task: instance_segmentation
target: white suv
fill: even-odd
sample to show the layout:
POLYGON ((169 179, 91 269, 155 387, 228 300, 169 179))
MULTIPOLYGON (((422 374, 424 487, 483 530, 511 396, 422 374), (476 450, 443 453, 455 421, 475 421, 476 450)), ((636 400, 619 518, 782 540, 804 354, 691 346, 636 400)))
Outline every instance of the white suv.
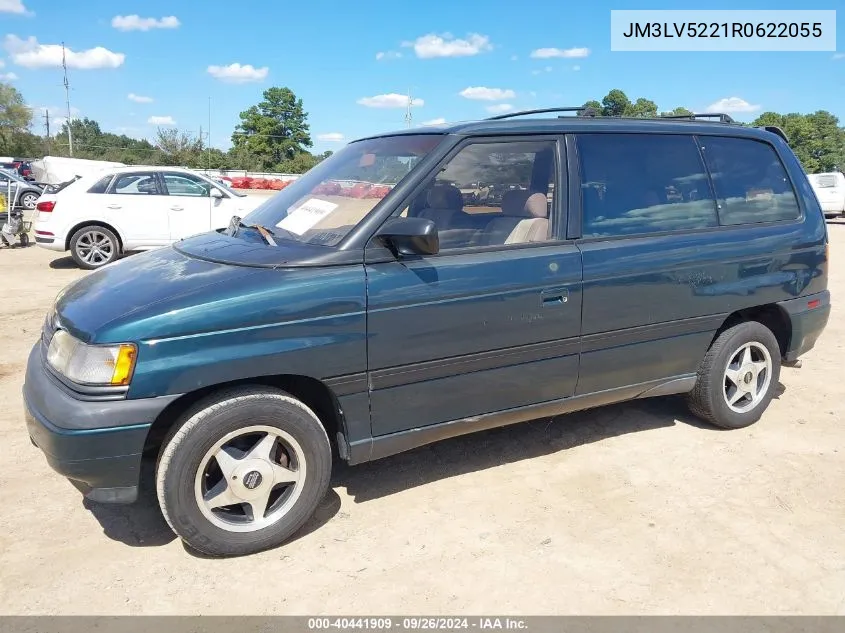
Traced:
POLYGON ((826 217, 834 217, 839 216, 845 213, 845 175, 840 172, 829 172, 809 175, 809 180, 816 194, 823 211, 826 217))
POLYGON ((144 250, 165 246, 179 239, 227 226, 233 215, 243 216, 263 202, 266 198, 244 195, 191 170, 166 167, 141 167, 136 166, 108 170, 77 179, 55 193, 44 193, 36 204, 35 239, 38 246, 59 252, 70 251, 75 262, 82 268, 93 269, 110 263, 127 251, 144 250))

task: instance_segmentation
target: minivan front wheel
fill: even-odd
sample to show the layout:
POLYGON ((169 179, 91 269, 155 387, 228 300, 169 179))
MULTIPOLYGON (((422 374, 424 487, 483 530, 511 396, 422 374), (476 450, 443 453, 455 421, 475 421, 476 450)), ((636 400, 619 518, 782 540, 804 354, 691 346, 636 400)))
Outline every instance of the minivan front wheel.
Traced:
POLYGON ((779 344, 771 330, 755 320, 738 324, 723 331, 716 339, 706 354, 699 369, 696 385, 688 397, 690 408, 695 415, 719 427, 733 429, 749 426, 759 419, 770 403, 779 379, 781 365, 779 344))
POLYGON ((186 543, 198 551, 217 556, 235 556, 253 553, 280 545, 297 531, 312 515, 328 490, 332 460, 331 446, 324 427, 311 409, 285 392, 267 387, 248 387, 233 389, 201 402, 172 431, 162 447, 156 472, 158 500, 167 523, 186 543))
POLYGON ((78 229, 73 235, 69 243, 71 255, 75 263, 81 268, 89 270, 99 268, 117 259, 120 251, 119 240, 111 230, 99 225, 90 225, 78 229))

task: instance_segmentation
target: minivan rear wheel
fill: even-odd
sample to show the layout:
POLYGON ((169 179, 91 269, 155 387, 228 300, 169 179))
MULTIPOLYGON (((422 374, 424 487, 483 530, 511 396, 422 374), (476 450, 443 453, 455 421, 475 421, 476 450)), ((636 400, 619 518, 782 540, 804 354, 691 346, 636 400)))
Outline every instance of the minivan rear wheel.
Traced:
POLYGON ((90 225, 79 228, 73 235, 70 242, 70 252, 75 263, 81 268, 89 270, 99 268, 116 260, 120 252, 120 244, 118 239, 112 231, 102 226, 96 225, 90 225))
POLYGON ((757 321, 748 321, 733 326, 723 331, 715 340, 706 354, 699 368, 696 385, 687 397, 691 412, 711 424, 724 428, 735 429, 749 426, 759 419, 770 403, 779 379, 781 364, 779 345, 772 331, 757 321))
POLYGON ((327 432, 314 412, 300 401, 283 391, 267 387, 241 387, 226 391, 201 402, 188 412, 169 434, 161 450, 156 470, 157 494, 162 511, 172 530, 194 549, 213 556, 238 556, 257 552, 280 545, 294 534, 312 515, 328 490, 333 459, 327 432))

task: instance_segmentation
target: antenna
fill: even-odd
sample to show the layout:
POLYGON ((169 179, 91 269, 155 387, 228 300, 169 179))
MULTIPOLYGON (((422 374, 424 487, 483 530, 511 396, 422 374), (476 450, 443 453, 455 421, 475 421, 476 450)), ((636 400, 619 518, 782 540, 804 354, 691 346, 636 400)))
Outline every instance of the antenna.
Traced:
POLYGON ((72 122, 70 102, 69 99, 69 84, 67 74, 67 69, 64 43, 62 41, 62 65, 64 73, 64 86, 66 94, 67 116, 68 114, 67 125, 67 130, 69 150, 69 156, 73 158, 73 143, 71 127, 72 122))
POLYGON ((406 112, 405 117, 405 121, 408 127, 410 128, 412 124, 412 100, 411 91, 409 88, 408 93, 408 100, 406 112))

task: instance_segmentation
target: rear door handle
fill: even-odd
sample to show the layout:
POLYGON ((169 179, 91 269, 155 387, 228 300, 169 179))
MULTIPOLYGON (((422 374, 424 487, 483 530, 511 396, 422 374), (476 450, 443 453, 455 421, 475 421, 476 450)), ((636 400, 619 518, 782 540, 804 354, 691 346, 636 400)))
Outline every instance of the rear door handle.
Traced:
POLYGON ((120 209, 121 207, 120 205, 112 204, 107 206, 108 209, 114 209, 112 210, 120 209))
POLYGON ((569 292, 567 288, 552 288, 541 291, 541 294, 543 307, 551 307, 563 305, 568 302, 569 292))
POLYGON ((183 209, 183 207, 179 206, 173 206, 172 205, 171 210, 178 211, 184 210, 183 209))

